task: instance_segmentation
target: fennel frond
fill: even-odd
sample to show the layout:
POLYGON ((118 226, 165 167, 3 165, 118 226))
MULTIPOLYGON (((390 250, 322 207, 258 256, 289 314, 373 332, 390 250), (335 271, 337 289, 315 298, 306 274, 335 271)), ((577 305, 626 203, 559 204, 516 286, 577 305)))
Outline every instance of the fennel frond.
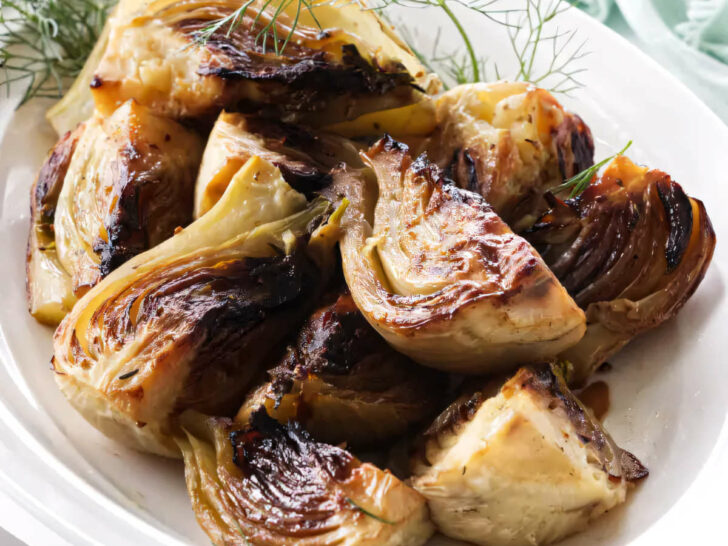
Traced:
POLYGON ((514 79, 530 82, 551 92, 567 94, 583 86, 582 82, 578 79, 578 75, 587 69, 575 65, 589 53, 585 48, 587 40, 576 40, 578 30, 561 31, 557 25, 554 30, 550 30, 556 17, 572 6, 563 0, 526 0, 524 10, 515 22, 509 17, 510 26, 508 32, 513 52, 517 59, 518 69, 514 79), (536 59, 545 51, 550 57, 549 63, 540 73, 537 69, 536 59))
POLYGON ((13 89, 19 88, 22 92, 21 105, 34 97, 58 98, 62 95, 68 83, 80 73, 100 34, 109 11, 116 2, 112 0, 1 0, 0 5, 0 69, 5 73, 0 82, 0 88, 5 87, 8 97, 13 89))
MULTIPOLYGON (((256 43, 262 44, 264 54, 268 43, 272 42, 275 54, 280 56, 285 49, 298 25, 300 16, 304 10, 308 12, 319 29, 322 29, 314 13, 316 0, 265 0, 251 23, 251 30, 255 30, 264 12, 270 9, 272 13, 269 21, 256 32, 256 43), (276 24, 279 16, 295 2, 296 10, 285 38, 279 36, 276 24)), ((227 38, 243 24, 245 16, 249 8, 255 4, 257 0, 245 0, 241 6, 226 16, 212 22, 195 34, 195 44, 204 45, 218 32, 224 30, 227 38)))
POLYGON ((555 194, 570 190, 569 197, 570 199, 579 195, 585 191, 591 183, 594 178, 602 167, 617 157, 623 155, 632 144, 631 139, 620 151, 608 157, 568 179, 560 185, 552 189, 551 193, 555 194))

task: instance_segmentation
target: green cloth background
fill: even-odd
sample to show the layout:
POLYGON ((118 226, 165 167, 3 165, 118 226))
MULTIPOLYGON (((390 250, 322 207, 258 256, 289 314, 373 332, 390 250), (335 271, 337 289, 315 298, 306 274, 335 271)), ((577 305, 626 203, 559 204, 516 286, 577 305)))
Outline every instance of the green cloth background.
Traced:
POLYGON ((606 24, 638 45, 674 74, 707 103, 724 121, 728 124, 728 0, 569 0, 575 5, 606 24))

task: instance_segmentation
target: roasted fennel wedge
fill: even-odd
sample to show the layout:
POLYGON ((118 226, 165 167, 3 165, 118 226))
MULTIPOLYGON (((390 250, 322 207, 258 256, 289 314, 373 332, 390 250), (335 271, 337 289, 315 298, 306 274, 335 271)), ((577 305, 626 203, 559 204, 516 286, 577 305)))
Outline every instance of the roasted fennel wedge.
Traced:
POLYGON ((425 543, 433 531, 424 498, 391 474, 368 463, 363 463, 344 449, 315 441, 296 421, 283 425, 268 416, 263 408, 252 414, 249 425, 241 425, 226 419, 205 418, 197 414, 186 413, 181 420, 187 437, 177 439, 184 455, 187 486, 198 521, 214 544, 236 545, 357 546, 417 546, 425 543))
POLYGON ((341 248, 344 273, 355 302, 371 325, 396 349, 422 364, 453 372, 486 373, 506 369, 516 364, 554 356, 580 340, 585 328, 584 315, 529 244, 510 230, 480 195, 453 186, 424 155, 413 161, 406 147, 385 136, 363 156, 373 172, 343 168, 334 172, 334 190, 346 196, 351 204, 345 216, 341 248))
POLYGON ((201 40, 206 28, 233 13, 244 4, 238 0, 189 1, 175 0, 126 0, 113 18, 109 38, 91 85, 97 108, 106 113, 132 97, 162 114, 176 118, 205 117, 217 114, 222 108, 246 110, 268 108, 287 118, 302 120, 318 125, 349 119, 362 113, 410 104, 422 95, 418 89, 437 90, 437 78, 428 75, 412 53, 374 12, 347 1, 335 2, 316 0, 304 4, 282 0, 254 0, 245 4, 246 8, 233 26, 223 25, 201 40))
POLYGON ((38 321, 53 326, 57 325, 71 309, 76 300, 72 287, 71 277, 63 267, 57 253, 54 223, 59 195, 70 163, 83 128, 82 127, 64 135, 53 148, 40 170, 30 192, 30 210, 31 216, 26 258, 26 289, 29 313, 38 321))
POLYGON ((330 134, 312 131, 299 126, 282 123, 274 120, 241 114, 222 112, 218 118, 209 137, 203 156, 195 192, 195 217, 199 217, 213 206, 248 159, 255 154, 278 167, 287 183, 309 197, 329 185, 332 180, 328 171, 342 161, 355 165, 360 162, 357 147, 349 140, 330 134))
POLYGON ((53 364, 59 386, 70 401, 95 427, 135 448, 172 456, 178 451, 167 435, 170 416, 188 407, 218 415, 233 414, 268 354, 297 324, 326 281, 332 251, 331 224, 322 225, 311 235, 311 230, 323 221, 331 206, 323 197, 307 206, 305 198, 287 186, 274 166, 254 156, 246 164, 244 176, 237 177, 217 204, 207 214, 160 245, 130 260, 89 291, 55 331, 53 364))
POLYGON ((593 164, 594 147, 590 130, 578 116, 565 110, 548 91, 523 82, 498 82, 459 85, 437 98, 436 109, 437 130, 426 146, 429 156, 453 178, 460 187, 479 193, 517 233, 532 224, 536 217, 548 208, 543 198, 544 192, 593 164))
POLYGON ((647 475, 647 471, 633 455, 617 447, 595 418, 568 389, 560 367, 553 364, 542 364, 522 368, 498 390, 492 384, 460 398, 445 410, 425 433, 421 448, 412 459, 412 486, 427 498, 431 516, 438 529, 448 536, 477 544, 492 546, 527 546, 550 543, 575 532, 585 526, 587 522, 624 501, 630 483, 647 475))
POLYGON ((170 237, 178 226, 188 225, 192 218, 195 175, 201 158, 203 145, 198 135, 175 122, 155 115, 149 109, 130 100, 107 118, 97 113, 76 130, 79 136, 64 178, 57 204, 54 222, 56 247, 59 259, 71 277, 74 292, 79 296, 125 261, 170 237))
POLYGON ((565 202, 550 196, 552 207, 525 236, 537 247, 546 262, 576 301, 587 313, 587 332, 582 340, 562 355, 575 365, 574 384, 582 384, 596 368, 638 334, 658 326, 675 315, 698 287, 710 263, 715 245, 715 234, 703 203, 686 195, 681 187, 664 172, 636 165, 628 157, 618 156, 607 168, 600 179, 596 180, 577 198, 565 202))
POLYGON ((369 325, 356 307, 349 292, 327 295, 327 301, 310 316, 279 365, 268 371, 270 381, 256 389, 246 400, 237 417, 237 421, 245 423, 258 408, 264 407, 270 415, 282 423, 292 420, 299 422, 318 440, 334 444, 345 443, 354 447, 374 447, 407 431, 411 426, 432 416, 442 397, 443 378, 441 374, 418 366, 391 348, 369 325))

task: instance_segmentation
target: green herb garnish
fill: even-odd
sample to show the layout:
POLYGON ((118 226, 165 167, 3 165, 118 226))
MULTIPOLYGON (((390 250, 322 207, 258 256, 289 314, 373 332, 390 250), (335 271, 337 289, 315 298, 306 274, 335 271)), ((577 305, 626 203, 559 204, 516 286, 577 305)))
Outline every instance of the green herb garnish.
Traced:
MULTIPOLYGON (((446 80, 458 84, 501 78, 501 72, 493 62, 492 79, 486 72, 486 58, 479 56, 456 10, 466 9, 506 27, 518 65, 518 71, 514 79, 532 82, 553 92, 567 93, 581 86, 576 76, 584 69, 574 68, 573 63, 585 56, 584 43, 576 45, 574 32, 547 31, 547 26, 570 5, 559 0, 522 0, 520 7, 513 7, 513 2, 502 8, 501 0, 373 0, 371 7, 362 0, 351 0, 364 8, 381 12, 388 7, 429 8, 443 11, 461 37, 464 47, 458 52, 438 52, 439 30, 431 56, 412 49, 428 70, 439 67, 446 80), (552 58, 546 70, 537 74, 535 58, 548 53, 552 58)), ((68 83, 80 73, 102 30, 104 23, 115 0, 0 0, 0 69, 5 71, 5 79, 0 83, 8 92, 17 85, 23 89, 21 104, 34 97, 60 97, 68 83)), ((193 44, 204 45, 218 32, 228 37, 244 24, 249 11, 255 11, 250 27, 264 51, 271 43, 276 55, 281 55, 288 45, 304 11, 308 12, 317 26, 322 29, 314 11, 320 0, 243 0, 238 8, 223 17, 213 20, 194 34, 193 44), (289 13, 287 36, 279 36, 278 18, 284 13, 289 13), (263 25, 260 19, 267 13, 270 19, 263 25)), ((346 0, 332 0, 331 5, 346 0)))
POLYGON ((350 498, 346 496, 346 501, 354 508, 367 516, 372 518, 382 523, 390 525, 394 525, 396 523, 383 518, 374 514, 363 508, 350 498))
POLYGON ((506 28, 517 64, 517 71, 510 79, 531 82, 555 93, 568 93, 584 85, 577 78, 584 69, 577 62, 589 53, 585 49, 585 41, 577 42, 577 30, 563 31, 552 29, 556 17, 571 6, 559 0, 522 0, 517 8, 512 1, 507 9, 497 6, 498 0, 467 1, 463 0, 383 0, 374 9, 380 10, 394 5, 403 7, 426 8, 435 8, 443 10, 454 25, 461 37, 464 45, 464 51, 439 51, 439 30, 433 44, 431 53, 427 56, 412 46, 416 37, 408 32, 407 27, 403 26, 403 36, 423 64, 431 71, 440 73, 446 90, 449 82, 456 85, 481 81, 500 80, 504 75, 495 62, 488 70, 488 59, 477 55, 471 40, 453 8, 461 6, 475 12, 506 28), (540 56, 548 63, 545 69, 538 71, 537 67, 543 64, 535 62, 540 56))
POLYGON ((571 7, 568 3, 557 0, 526 0, 525 8, 517 23, 509 27, 509 36, 512 48, 518 62, 518 72, 514 79, 533 83, 555 93, 567 94, 583 86, 576 76, 587 69, 574 67, 574 63, 589 54, 585 49, 586 41, 576 43, 577 30, 559 32, 558 26, 553 32, 549 32, 547 26, 559 15, 571 7), (550 44, 546 54, 552 57, 548 66, 541 74, 536 72, 535 61, 545 46, 550 44), (551 79, 551 84, 545 81, 551 79))
POLYGON ((1 0, 0 5, 0 70, 4 71, 4 78, 0 83, 0 88, 5 87, 8 94, 17 86, 24 90, 21 100, 21 105, 34 97, 58 98, 62 95, 67 83, 80 73, 100 34, 110 9, 116 2, 112 0, 1 0))
MULTIPOLYGON (((256 33, 256 43, 261 43, 265 54, 269 38, 272 41, 276 55, 281 55, 285 49, 298 25, 302 11, 306 10, 310 14, 318 28, 322 28, 314 13, 314 0, 265 0, 251 24, 251 31, 257 27, 262 15, 269 7, 273 6, 274 10, 269 21, 256 33), (276 24, 280 15, 296 1, 296 12, 290 25, 290 29, 281 45, 276 24)), ((205 45, 215 33, 226 27, 225 36, 228 37, 240 27, 249 8, 256 3, 256 0, 246 0, 242 5, 230 14, 211 23, 195 34, 194 41, 199 45, 205 45)))
POLYGON ((604 159, 598 163, 584 170, 570 178, 560 185, 552 189, 551 193, 556 194, 567 190, 571 190, 568 198, 573 198, 585 191, 598 171, 602 167, 617 157, 623 154, 632 145, 631 139, 620 151, 604 159))
POLYGON ((493 6, 501 0, 383 0, 370 9, 381 11, 393 5, 414 8, 436 8, 443 11, 455 27, 463 42, 466 51, 464 55, 454 55, 438 56, 433 52, 432 61, 442 63, 446 61, 446 71, 456 83, 462 83, 482 81, 484 74, 484 60, 478 57, 471 40, 460 20, 451 8, 456 5, 464 7, 485 17, 494 22, 507 26, 511 25, 503 18, 508 14, 520 11, 516 9, 497 9, 493 6))

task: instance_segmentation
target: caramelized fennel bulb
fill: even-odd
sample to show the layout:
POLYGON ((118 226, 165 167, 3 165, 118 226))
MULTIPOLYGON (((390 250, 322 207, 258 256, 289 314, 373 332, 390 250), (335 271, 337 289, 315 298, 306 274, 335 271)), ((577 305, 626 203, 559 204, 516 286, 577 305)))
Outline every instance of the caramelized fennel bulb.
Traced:
POLYGON ((387 137, 378 142, 363 157, 373 170, 375 182, 367 172, 343 168, 334 172, 334 190, 346 196, 351 204, 345 216, 341 246, 343 271, 355 302, 370 324, 397 350, 426 365, 457 373, 490 373, 538 358, 551 358, 580 340, 585 328, 585 317, 529 243, 513 233, 479 195, 456 187, 443 178, 439 170, 423 156, 413 161, 406 147, 387 137))
POLYGON ((169 0, 129 0, 113 18, 109 38, 91 85, 96 107, 107 114, 129 98, 134 98, 161 114, 175 118, 215 116, 222 108, 251 110, 259 107, 272 109, 286 118, 306 121, 317 126, 353 118, 363 113, 406 105, 419 100, 422 93, 416 89, 437 90, 440 86, 435 76, 428 75, 412 53, 374 12, 345 1, 313 0, 314 19, 309 9, 298 10, 297 2, 252 0, 239 23, 232 31, 224 24, 203 45, 195 41, 199 33, 215 21, 230 15, 243 4, 237 0, 193 1, 169 0), (268 25, 272 25, 268 32, 260 33, 268 25))
POLYGON ((388 472, 360 461, 344 449, 315 441, 298 423, 279 424, 262 409, 254 412, 248 425, 238 425, 226 419, 203 418, 199 415, 185 414, 182 421, 187 436, 178 440, 184 456, 187 486, 198 521, 214 544, 270 546, 286 545, 307 546, 418 546, 425 543, 433 532, 424 499, 388 472))
POLYGON ((54 223, 56 248, 60 261, 71 276, 74 293, 80 296, 125 261, 169 238, 177 227, 191 222, 195 173, 199 165, 203 146, 199 136, 175 122, 155 115, 134 101, 128 101, 108 118, 97 114, 78 128, 79 135, 58 199, 54 223))
POLYGON ((240 114, 223 112, 218 118, 209 137, 203 156, 195 191, 195 218, 199 217, 213 206, 248 159, 255 155, 267 160, 279 168, 287 183, 309 197, 329 185, 331 180, 329 171, 342 161, 355 165, 359 163, 358 148, 350 141, 330 134, 311 131, 302 127, 281 123, 273 120, 240 114))
POLYGON ((356 447, 373 447, 403 434, 413 425, 431 416, 442 397, 443 377, 434 371, 422 368, 392 349, 368 324, 356 307, 349 292, 337 293, 310 316, 279 365, 267 371, 271 381, 261 386, 248 396, 237 416, 238 422, 247 423, 251 414, 262 406, 270 416, 283 423, 296 419, 317 440, 333 444, 345 444, 356 447))
POLYGON ((538 216, 548 208, 543 198, 544 192, 592 165, 594 148, 590 130, 577 115, 567 112, 548 91, 521 82, 498 82, 459 85, 438 97, 436 108, 437 130, 426 146, 429 156, 454 179, 459 186, 481 194, 500 216, 517 232, 529 227, 538 216))
POLYGON ((636 165, 626 157, 620 155, 609 165, 600 179, 595 181, 578 198, 563 202, 551 196, 552 207, 526 235, 541 253, 546 262, 576 301, 587 313, 587 333, 580 342, 562 354, 575 365, 574 384, 583 384, 596 368, 638 334, 658 326, 675 315, 698 287, 710 263, 715 245, 715 234, 703 203, 686 195, 680 185, 663 172, 636 165))
POLYGON ((72 308, 76 300, 72 287, 71 278, 61 263, 57 253, 54 224, 58 200, 67 171, 83 128, 83 126, 62 137, 50 152, 31 188, 30 197, 30 226, 26 256, 26 290, 29 312, 39 322, 53 326, 57 325, 72 308))
POLYGON ((207 214, 160 245, 131 259, 89 291, 66 317, 54 335, 54 367, 57 382, 71 403, 102 432, 138 449, 171 456, 178 454, 175 443, 168 437, 170 418, 186 407, 217 415, 232 414, 268 356, 298 323, 326 280, 333 244, 330 224, 323 225, 310 235, 311 229, 321 222, 331 206, 323 197, 307 206, 305 198, 290 188, 273 165, 253 156, 216 205, 207 214))
POLYGON ((422 450, 413 458, 411 486, 427 498, 431 516, 439 531, 453 538, 488 546, 521 546, 545 544, 561 539, 581 529, 591 520, 624 501, 630 481, 645 477, 648 472, 633 455, 617 447, 595 418, 569 390, 559 369, 555 365, 544 364, 522 368, 493 396, 488 388, 460 398, 442 413, 424 435, 422 450))

